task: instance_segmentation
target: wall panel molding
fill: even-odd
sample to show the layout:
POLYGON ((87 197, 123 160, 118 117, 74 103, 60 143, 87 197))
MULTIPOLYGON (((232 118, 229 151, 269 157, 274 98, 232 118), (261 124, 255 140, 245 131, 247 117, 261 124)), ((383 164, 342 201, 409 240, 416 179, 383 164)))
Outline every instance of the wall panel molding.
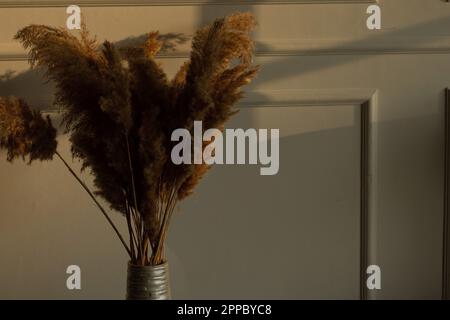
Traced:
MULTIPOLYGON (((266 57, 289 56, 309 56, 332 55, 372 55, 395 54, 450 54, 450 36, 426 37, 419 36, 409 37, 386 37, 374 36, 374 37, 346 39, 310 39, 274 40, 270 39, 260 40, 256 40, 256 56, 266 57)), ((28 56, 19 43, 12 42, 10 43, 0 43, 0 61, 18 61, 27 60, 28 56)), ((172 59, 183 59, 189 57, 190 49, 190 42, 179 46, 175 51, 157 54, 159 58, 172 59)))
POLYGON ((444 184, 444 200, 443 223, 443 236, 442 267, 442 299, 446 300, 450 300, 450 90, 448 87, 445 91, 445 140, 444 184))
MULTIPOLYGON (((367 274, 366 273, 370 258, 373 254, 370 250, 371 246, 370 241, 372 241, 370 232, 371 228, 370 223, 370 215, 374 214, 371 201, 376 187, 371 177, 376 176, 375 169, 376 171, 376 149, 376 136, 373 135, 376 118, 377 102, 377 89, 367 89, 295 90, 273 90, 251 91, 247 92, 245 97, 239 105, 239 108, 261 108, 284 107, 341 106, 356 105, 360 105, 360 118, 361 122, 360 137, 360 204, 359 269, 359 293, 360 299, 364 300, 370 298, 366 283, 367 274)), ((42 113, 51 115, 54 118, 58 118, 60 113, 53 110, 47 110, 42 113)))
POLYGON ((378 93, 376 89, 334 89, 330 90, 299 90, 255 91, 247 93, 246 97, 240 106, 241 108, 250 107, 286 107, 319 106, 359 105, 360 109, 360 204, 359 273, 359 296, 361 300, 375 298, 369 294, 366 283, 367 275, 366 271, 371 261, 375 256, 375 252, 371 252, 376 235, 371 232, 372 226, 369 224, 374 220, 372 216, 376 213, 373 198, 376 197, 377 181, 372 177, 376 177, 377 164, 376 160, 377 152, 377 137, 376 130, 377 115, 378 93))
POLYGON ((166 0, 132 0, 128 1, 122 0, 80 0, 76 1, 56 0, 0 0, 0 8, 42 7, 65 7, 72 4, 76 4, 82 7, 96 7, 119 6, 192 6, 215 5, 281 5, 330 4, 358 4, 377 3, 379 0, 256 0, 251 2, 242 0, 166 0))
POLYGON ((382 34, 373 36, 331 39, 287 39, 283 40, 275 39, 264 39, 261 41, 257 41, 257 55, 264 56, 271 56, 334 55, 365 55, 388 54, 425 54, 450 53, 450 36, 404 36, 400 37, 388 36, 382 34))
MULTIPOLYGON (((371 215, 376 214, 373 204, 372 199, 376 194, 376 181, 372 177, 376 176, 377 166, 376 162, 377 146, 376 139, 377 89, 366 89, 294 90, 266 90, 246 92, 245 97, 239 104, 239 108, 306 107, 359 105, 360 109, 360 119, 361 123, 360 136, 360 219, 359 252, 359 276, 359 296, 361 300, 371 299, 366 284, 367 275, 366 270, 374 254, 371 250, 374 246, 370 243, 376 241, 371 233, 371 215)), ((60 116, 60 112, 53 110, 43 110, 43 114, 50 115, 57 122, 60 116)))
POLYGON ((245 92, 245 96, 239 105, 241 108, 248 107, 300 107, 323 106, 337 106, 360 105, 372 100, 377 93, 377 89, 371 88, 349 88, 347 89, 308 89, 296 90, 292 89, 280 90, 254 90, 245 92))
POLYGON ((360 171, 360 232, 359 243, 360 247, 359 254, 359 298, 363 300, 376 298, 369 293, 366 285, 367 273, 367 267, 372 263, 376 264, 375 259, 376 253, 374 252, 376 239, 376 233, 371 231, 377 227, 370 224, 377 220, 372 216, 376 215, 376 201, 371 201, 377 197, 377 130, 378 90, 371 88, 362 88, 355 89, 349 88, 345 89, 291 90, 266 90, 246 92, 245 97, 239 105, 240 108, 248 108, 257 107, 261 108, 284 107, 309 107, 358 105, 360 109, 360 171))
POLYGON ((378 94, 376 89, 333 89, 331 90, 294 90, 254 91, 246 93, 246 97, 240 105, 241 108, 254 107, 279 107, 326 106, 337 106, 360 105, 360 134, 360 234, 359 291, 360 300, 373 299, 368 290, 366 284, 367 275, 366 271, 371 261, 375 259, 375 252, 371 252, 375 247, 376 236, 371 230, 376 227, 370 224, 375 220, 372 215, 376 214, 375 201, 371 201, 376 197, 377 184, 376 177, 377 164, 376 160, 377 152, 377 136, 376 131, 378 94))

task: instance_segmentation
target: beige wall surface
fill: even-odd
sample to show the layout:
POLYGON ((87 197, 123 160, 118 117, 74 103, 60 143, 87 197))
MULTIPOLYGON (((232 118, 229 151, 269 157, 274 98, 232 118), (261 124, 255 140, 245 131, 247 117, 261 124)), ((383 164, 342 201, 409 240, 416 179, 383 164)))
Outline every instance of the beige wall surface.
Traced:
MULTIPOLYGON (((257 45, 256 63, 262 66, 261 74, 250 87, 241 112, 228 126, 234 128, 280 128, 280 173, 275 176, 260 176, 256 166, 214 166, 193 196, 180 205, 172 224, 167 249, 174 298, 358 298, 360 283, 360 201, 361 103, 371 100, 368 232, 368 262, 382 267, 382 290, 368 292, 370 298, 399 299, 440 299, 443 284, 442 275, 444 144, 444 90, 450 83, 450 4, 439 0, 379 0, 382 11, 382 30, 372 32, 366 28, 366 9, 372 1, 279 1, 231 2, 186 1, 154 2, 135 1, 135 5, 121 6, 125 1, 81 1, 88 29, 99 38, 123 43, 134 41, 151 30, 175 34, 187 40, 199 26, 234 11, 252 11, 260 24, 254 35, 257 45)), ((58 160, 28 166, 20 162, 9 164, 1 154, 0 169, 0 298, 81 299, 124 299, 127 257, 118 240, 92 202, 58 160), (66 266, 78 264, 82 271, 82 291, 66 289, 66 266)), ((67 15, 61 1, 0 1, 0 95, 18 95, 35 107, 46 111, 51 107, 53 87, 44 83, 41 71, 29 70, 26 53, 11 39, 18 29, 32 23, 64 26, 67 15)), ((164 52, 159 59, 171 76, 188 56, 189 40, 178 45, 176 50, 164 52)), ((59 133, 59 151, 70 160, 70 148, 66 135, 59 133)), ((125 220, 113 212, 114 220, 125 233, 125 220)), ((89 184, 93 181, 87 172, 82 176, 89 184)))

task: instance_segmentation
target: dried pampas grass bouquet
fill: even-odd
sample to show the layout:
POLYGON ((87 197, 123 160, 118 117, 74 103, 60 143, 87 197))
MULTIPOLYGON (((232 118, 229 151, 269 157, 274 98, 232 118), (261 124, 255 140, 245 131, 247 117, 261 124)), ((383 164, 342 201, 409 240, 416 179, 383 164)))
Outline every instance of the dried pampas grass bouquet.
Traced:
POLYGON ((80 159, 85 169, 89 169, 94 177, 95 190, 91 191, 79 178, 57 151, 56 132, 49 119, 30 109, 22 100, 12 97, 0 99, 0 148, 7 150, 7 160, 12 161, 18 157, 34 160, 50 160, 55 156, 59 158, 95 202, 117 234, 129 256, 128 298, 168 298, 168 292, 159 295, 152 290, 151 275, 166 263, 164 245, 172 215, 178 202, 189 196, 209 167, 205 164, 173 164, 170 155, 173 145, 171 134, 175 129, 184 128, 192 132, 194 121, 202 121, 204 130, 211 128, 223 128, 226 121, 236 112, 233 107, 242 96, 241 88, 254 78, 258 70, 252 63, 254 47, 250 34, 255 25, 254 17, 248 13, 237 13, 221 19, 197 31, 193 37, 190 58, 170 81, 156 60, 156 55, 162 46, 158 32, 149 33, 146 43, 139 47, 118 48, 107 40, 100 46, 90 35, 84 25, 78 38, 63 29, 40 25, 31 25, 20 30, 15 37, 29 50, 31 66, 45 69, 46 77, 56 84, 55 102, 63 111, 63 124, 70 139, 73 157, 80 159), (113 210, 120 212, 126 219, 129 235, 125 241, 96 197, 103 197, 113 210), (138 276, 130 275, 130 270, 137 270, 138 276))

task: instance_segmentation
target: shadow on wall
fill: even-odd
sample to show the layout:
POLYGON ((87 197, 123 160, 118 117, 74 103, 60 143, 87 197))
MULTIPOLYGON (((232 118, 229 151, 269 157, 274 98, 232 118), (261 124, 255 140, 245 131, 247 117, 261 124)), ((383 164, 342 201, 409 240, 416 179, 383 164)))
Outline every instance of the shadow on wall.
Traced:
MULTIPOLYGON (((13 70, 9 70, 0 76, 0 96, 14 95, 22 98, 32 107, 39 110, 57 110, 53 105, 53 100, 54 84, 50 83, 46 81, 42 70, 31 70, 18 74, 13 70)), ((225 6, 218 10, 218 6, 214 5, 205 5, 199 7, 201 11, 198 26, 199 28, 211 22, 216 18, 221 17, 236 12, 235 6, 225 6)), ((186 44, 192 37, 183 33, 173 33, 160 34, 159 39, 164 43, 160 53, 169 53, 175 51, 178 45, 186 44)), ((142 44, 146 39, 146 34, 135 37, 130 37, 116 42, 117 47, 132 46, 136 46, 142 44)), ((239 6, 241 11, 253 12, 253 6, 249 5, 239 6)))
MULTIPOLYGON (((190 40, 190 37, 182 33, 167 33, 159 35, 158 39, 163 43, 162 47, 160 51, 162 53, 166 53, 175 51, 177 46, 185 43, 190 40)), ((145 43, 148 35, 144 34, 136 37, 130 37, 119 41, 115 43, 118 48, 127 47, 139 46, 145 43)))
MULTIPOLYGON (((358 129, 352 126, 285 137, 280 140, 280 173, 274 176, 259 176, 256 166, 216 166, 210 171, 193 196, 182 203, 179 214, 175 215, 169 238, 169 248, 174 285, 173 294, 177 299, 249 299, 273 299, 358 298, 359 224, 359 171, 358 129)), ((383 226, 384 237, 378 240, 385 246, 392 246, 399 249, 380 253, 379 262, 387 271, 383 276, 385 288, 401 288, 401 295, 410 298, 435 298, 440 296, 440 262, 441 225, 434 223, 441 218, 442 208, 436 207, 443 192, 440 183, 429 183, 426 191, 420 181, 441 181, 444 160, 438 156, 442 147, 441 137, 435 137, 432 144, 429 139, 420 139, 422 133, 416 132, 406 145, 404 135, 410 135, 410 128, 434 128, 442 120, 437 115, 384 122, 380 124, 381 140, 397 146, 398 154, 395 158, 380 159, 384 177, 392 177, 388 188, 380 191, 380 199, 396 204, 385 213, 392 217, 393 225, 383 226), (425 272, 412 284, 406 267, 397 261, 426 265, 425 272), (414 240, 418 252, 416 261, 402 260, 409 255, 400 248, 414 240), (417 224, 426 230, 435 230, 434 236, 424 239, 417 236, 417 224), (395 277, 400 269, 406 276, 402 279, 395 277), (425 262, 420 260, 425 254, 433 257, 425 262), (404 179, 409 179, 411 183, 405 190, 404 179), (429 155, 437 155, 430 166, 429 155), (427 170, 423 170, 423 164, 427 164, 427 170), (410 170, 416 170, 413 178, 410 170), (435 215, 431 219, 424 215, 435 215), (405 225, 404 221, 415 221, 405 225), (410 166, 403 165, 406 160, 410 166)))
POLYGON ((0 96, 5 96, 14 95, 22 98, 36 109, 43 110, 49 109, 52 104, 53 100, 54 85, 44 80, 43 70, 30 70, 16 75, 15 71, 9 70, 2 75, 0 75, 0 96))
MULTIPOLYGON (((370 58, 372 55, 363 54, 347 54, 339 55, 337 60, 335 55, 329 55, 327 59, 321 59, 320 63, 314 64, 308 63, 302 63, 298 56, 289 56, 277 59, 264 65, 261 71, 262 73, 260 77, 255 80, 255 85, 280 79, 284 79, 295 76, 299 74, 304 74, 317 71, 323 69, 331 68, 339 65, 352 63, 359 60, 370 58)), ((371 48, 376 41, 381 41, 385 38, 399 38, 413 34, 421 34, 423 30, 450 30, 450 19, 447 17, 419 24, 405 28, 397 29, 394 31, 383 32, 373 36, 368 37, 364 39, 347 43, 327 49, 332 52, 344 52, 349 50, 349 48, 354 48, 356 53, 362 48, 371 48)), ((422 37, 418 38, 423 42, 418 44, 425 44, 429 41, 433 41, 433 36, 429 37, 422 37)), ((269 52, 273 49, 269 46, 259 46, 258 50, 262 52, 269 52)), ((312 53, 305 52, 301 55, 316 56, 318 53, 310 52, 312 53)))
MULTIPOLYGON (((340 128, 290 136, 280 139, 280 170, 278 175, 261 177, 257 166, 215 166, 206 176, 193 196, 181 204, 180 211, 175 214, 169 235, 168 253, 171 269, 173 295, 175 299, 276 298, 356 298, 358 285, 358 156, 358 128, 347 126, 340 128)), ((34 164, 30 167, 19 163, 12 166, 4 161, 0 163, 2 178, 11 184, 0 184, 2 208, 0 218, 1 250, 7 257, 0 270, 0 299, 45 298, 122 299, 125 291, 125 269, 127 259, 119 243, 100 214, 58 161, 34 164), (86 274, 86 284, 80 292, 72 292, 65 289, 66 265, 78 263, 86 274)), ((394 157, 378 159, 383 177, 390 177, 391 181, 381 193, 379 198, 394 204, 384 213, 392 218, 384 237, 378 240, 384 245, 395 249, 381 253, 379 263, 388 271, 382 275, 386 288, 400 288, 404 298, 437 298, 440 294, 440 264, 434 257, 440 256, 441 228, 430 215, 441 215, 443 209, 438 206, 442 192, 440 183, 424 183, 443 179, 443 158, 439 157, 444 142, 440 136, 424 139, 422 135, 443 121, 438 114, 431 116, 417 117, 379 123, 380 139, 399 151, 394 157), (409 274, 409 269, 397 261, 425 266, 423 274, 409 274), (417 260, 411 261, 409 254, 400 249, 412 241, 417 252, 417 260), (431 237, 416 237, 419 230, 436 230, 431 237), (399 280, 397 270, 406 276, 399 280), (404 180, 410 181, 406 190, 404 180), (410 130, 420 127, 424 130, 410 130), (415 282, 408 281, 414 276, 415 282)), ((255 125, 249 113, 243 112, 229 125, 235 127, 251 127, 255 125)), ((69 147, 62 150, 68 158, 69 147)), ((124 220, 114 213, 113 219, 124 220)))
MULTIPOLYGON (((271 81, 293 77, 299 74, 304 74, 317 71, 323 69, 331 68, 341 64, 346 64, 369 57, 369 55, 345 55, 336 60, 330 54, 329 59, 322 59, 318 64, 304 63, 300 61, 299 57, 294 55, 280 58, 263 65, 260 76, 255 79, 252 86, 257 86, 271 81)), ((362 48, 372 47, 374 43, 389 37, 410 37, 411 34, 418 35, 422 35, 424 30, 431 31, 439 36, 443 30, 450 30, 450 19, 447 17, 417 24, 406 28, 395 29, 395 31, 381 32, 361 40, 354 41, 326 49, 333 52, 348 51, 349 48, 355 48, 355 52, 362 48)), ((233 6, 225 6, 207 5, 200 8, 199 27, 212 22, 216 18, 223 17, 236 11, 233 6)), ((257 52, 270 53, 274 49, 269 45, 259 43, 257 47, 257 52)), ((255 5, 247 5, 243 6, 239 6, 240 11, 246 11, 256 14, 255 5)), ((433 37, 420 37, 424 44, 428 41, 433 41, 433 37)), ((310 53, 306 52, 301 53, 304 55, 318 55, 314 52, 310 53)))
MULTIPOLYGON (((58 110, 53 104, 53 96, 55 88, 54 83, 47 81, 44 75, 44 70, 36 68, 18 74, 13 70, 7 70, 5 73, 0 75, 0 96, 7 96, 12 95, 20 97, 26 101, 32 107, 39 110, 58 110)), ((189 41, 190 37, 182 33, 169 33, 158 36, 163 43, 161 50, 162 53, 168 53, 174 51, 178 45, 181 45, 189 41)), ((146 34, 136 37, 130 37, 116 42, 117 47, 132 46, 138 46, 145 42, 147 35, 146 34)))
MULTIPOLYGON (((349 298, 357 294, 357 223, 350 233, 345 228, 357 222, 354 189, 356 171, 349 171, 348 161, 351 153, 333 149, 333 141, 347 141, 348 147, 358 145, 350 142, 357 138, 353 126, 281 138, 280 174, 272 177, 259 177, 257 168, 246 166, 220 166, 213 168, 191 198, 181 205, 181 212, 174 217, 168 248, 173 282, 174 298, 287 298, 342 297, 343 289, 349 298)), ((71 190, 65 174, 56 175, 48 182, 35 170, 27 172, 36 176, 19 179, 8 170, 2 170, 4 180, 13 182, 2 194, 2 208, 13 208, 0 216, 1 235, 0 251, 16 258, 16 251, 32 253, 20 257, 20 264, 9 258, 0 270, 3 298, 43 298, 74 297, 63 286, 65 274, 60 271, 73 262, 74 250, 89 279, 89 285, 80 292, 83 298, 123 298, 126 258, 116 240, 103 219, 90 204, 89 199, 74 186, 71 190), (29 196, 41 193, 40 203, 30 196, 24 201, 16 198, 18 188, 29 196), (15 218, 20 228, 7 228, 15 218), (63 194, 54 205, 52 194, 63 194), (62 206, 67 203, 74 203, 67 209, 62 206), (33 227, 24 227, 24 219, 33 227), (45 206, 45 201, 53 204, 50 208, 45 206), (22 290, 32 282, 32 288, 22 290), (23 241, 17 244, 18 234, 23 241), (61 193, 61 187, 70 188, 61 193), (47 185, 43 194, 42 183, 47 185), (73 220, 66 218, 68 212, 73 220), (104 265, 112 267, 105 271, 104 265)), ((384 148, 397 149, 397 155, 378 155, 383 177, 390 177, 392 182, 380 193, 380 198, 393 204, 385 214, 394 218, 385 237, 380 239, 381 247, 394 246, 395 258, 387 252, 380 256, 380 263, 388 270, 402 269, 404 280, 393 277, 400 272, 386 272, 383 276, 385 285, 402 288, 405 297, 434 298, 440 296, 440 286, 434 275, 441 272, 435 259, 418 260, 429 252, 430 257, 440 256, 441 226, 431 223, 440 219, 425 219, 423 214, 441 215, 442 209, 436 207, 442 195, 440 183, 425 183, 442 178, 443 159, 439 158, 443 145, 442 136, 424 139, 417 128, 437 128, 442 121, 440 113, 432 116, 403 119, 378 123, 384 148), (401 250, 413 240, 418 259, 407 263, 426 266, 424 274, 408 274, 408 268, 397 262, 410 256, 401 250), (433 238, 417 238, 417 226, 436 231, 433 238), (405 190, 404 180, 412 181, 405 190), (428 288, 426 292, 417 292, 421 287, 428 288), (430 155, 437 156, 429 162, 430 155)), ((17 75, 11 70, 0 77, 0 95, 19 95, 35 107, 48 110, 54 86, 44 83, 42 72, 32 70, 17 75)), ((335 59, 331 57, 316 64, 305 64, 297 57, 281 57, 264 65, 258 84, 355 61, 367 57, 351 55, 335 59)), ((362 46, 387 36, 398 36, 430 27, 449 28, 448 19, 441 19, 329 49, 338 50, 351 46, 362 46)), ((204 6, 199 24, 209 23, 215 17, 234 12, 232 7, 204 6)), ((235 127, 253 127, 251 115, 241 113, 234 122, 235 127)), ((117 42, 123 45, 138 43, 144 39, 145 35, 117 42)), ((47 173, 53 173, 50 162, 47 173)))
MULTIPOLYGON (((42 72, 33 70, 15 75, 15 71, 11 70, 0 76, 0 95, 16 95, 25 99, 32 107, 44 110, 50 109, 52 104, 51 98, 54 87, 51 83, 45 83, 42 72)), ((335 55, 325 59, 321 59, 319 63, 305 63, 296 55, 284 57, 279 57, 270 62, 264 64, 260 74, 251 86, 256 86, 279 79, 283 79, 300 74, 304 74, 349 63, 370 57, 370 55, 359 54, 361 55, 340 55, 338 60, 335 55)), ((448 30, 450 26, 450 21, 447 17, 419 24, 414 26, 378 34, 365 39, 343 44, 329 49, 330 51, 337 52, 355 48, 355 50, 373 45, 373 43, 386 37, 400 37, 412 34, 421 34, 422 30, 448 30)), ((201 7, 199 15, 199 27, 209 23, 216 18, 235 12, 234 6, 225 6, 207 5, 201 7)), ((177 45, 185 43, 191 38, 183 33, 171 33, 161 35, 161 39, 164 41, 163 52, 167 53, 176 50, 177 45)), ((145 34, 137 37, 127 38, 117 42, 118 46, 133 45, 138 44, 145 40, 145 34)), ((274 48, 259 45, 258 52, 270 52, 274 48)), ((254 12, 254 6, 249 5, 240 7, 244 11, 254 12)), ((421 37, 422 41, 432 41, 432 37, 421 37)), ((305 52, 304 55, 317 55, 313 52, 305 52)))
MULTIPOLYGON (((223 17, 234 13, 238 11, 236 9, 236 5, 204 5, 199 7, 199 16, 198 23, 197 27, 199 28, 204 26, 204 25, 212 23, 215 19, 223 17)), ((255 14, 255 5, 239 5, 239 12, 250 12, 255 14)), ((210 3, 214 3, 214 1, 209 1, 210 3)))

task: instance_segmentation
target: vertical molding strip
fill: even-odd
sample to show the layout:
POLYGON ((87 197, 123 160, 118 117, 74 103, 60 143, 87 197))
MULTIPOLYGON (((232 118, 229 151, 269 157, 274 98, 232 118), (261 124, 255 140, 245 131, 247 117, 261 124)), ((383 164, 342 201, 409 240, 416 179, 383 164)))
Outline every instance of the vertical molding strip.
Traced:
POLYGON ((444 178, 444 201, 443 224, 443 241, 442 264, 442 300, 450 300, 450 263, 449 259, 450 253, 450 181, 450 91, 448 87, 445 91, 445 139, 444 178))
POLYGON ((369 144, 370 138, 369 134, 370 130, 370 100, 361 105, 361 149, 360 188, 360 211, 361 215, 360 220, 360 299, 365 300, 368 298, 366 282, 366 272, 368 264, 368 231, 369 197, 369 152, 370 148, 369 144))

